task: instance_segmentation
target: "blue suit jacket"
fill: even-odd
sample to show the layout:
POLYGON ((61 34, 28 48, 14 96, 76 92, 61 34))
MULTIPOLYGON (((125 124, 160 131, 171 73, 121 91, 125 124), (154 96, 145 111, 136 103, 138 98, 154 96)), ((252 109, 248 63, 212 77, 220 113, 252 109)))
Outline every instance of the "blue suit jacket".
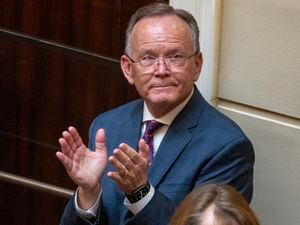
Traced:
MULTIPOLYGON (((167 225, 176 205, 194 188, 209 182, 227 183, 237 188, 250 203, 252 197, 254 153, 251 143, 238 126, 231 120, 208 104, 201 95, 199 91, 195 88, 194 94, 185 107, 177 116, 169 128, 161 143, 148 172, 149 181, 155 189, 154 197, 141 212, 134 216, 123 206, 124 194, 118 190, 117 186, 112 180, 105 176, 102 182, 103 191, 98 216, 94 224, 117 225, 129 224, 136 225, 167 225)), ((92 124, 90 130, 90 148, 94 149, 95 132, 100 128, 104 128, 106 132, 107 147, 110 155, 120 143, 124 142, 135 148, 141 136, 141 131, 143 111, 143 101, 140 99, 99 115, 92 124)), ((65 210, 61 224, 91 224, 77 215, 74 206, 74 202, 72 198, 65 210)), ((115 170, 109 164, 106 171, 115 170)))

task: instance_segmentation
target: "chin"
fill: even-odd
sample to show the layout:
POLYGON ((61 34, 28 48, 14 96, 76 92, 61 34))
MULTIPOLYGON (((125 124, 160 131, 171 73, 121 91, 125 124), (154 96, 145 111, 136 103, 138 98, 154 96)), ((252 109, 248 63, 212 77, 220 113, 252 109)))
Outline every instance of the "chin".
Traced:
POLYGON ((173 104, 175 103, 177 99, 172 96, 168 95, 160 94, 161 95, 156 95, 149 98, 149 101, 153 103, 154 104, 167 104, 165 105, 173 104))

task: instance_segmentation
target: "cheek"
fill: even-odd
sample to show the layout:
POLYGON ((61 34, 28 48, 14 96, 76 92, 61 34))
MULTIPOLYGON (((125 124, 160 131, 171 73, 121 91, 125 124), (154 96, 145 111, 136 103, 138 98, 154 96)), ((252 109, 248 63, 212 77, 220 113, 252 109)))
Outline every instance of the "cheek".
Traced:
POLYGON ((140 94, 141 96, 142 94, 143 93, 147 92, 147 91, 150 84, 150 79, 149 79, 145 77, 135 77, 134 82, 134 84, 137 90, 140 94))
POLYGON ((143 74, 139 73, 141 74, 135 76, 135 80, 137 84, 138 83, 140 85, 151 85, 149 84, 153 82, 152 81, 153 75, 151 74, 143 74))
POLYGON ((191 74, 190 71, 189 72, 182 74, 181 75, 176 77, 176 79, 181 89, 187 89, 191 87, 192 86, 193 86, 195 80, 195 76, 187 75, 190 74, 191 74))

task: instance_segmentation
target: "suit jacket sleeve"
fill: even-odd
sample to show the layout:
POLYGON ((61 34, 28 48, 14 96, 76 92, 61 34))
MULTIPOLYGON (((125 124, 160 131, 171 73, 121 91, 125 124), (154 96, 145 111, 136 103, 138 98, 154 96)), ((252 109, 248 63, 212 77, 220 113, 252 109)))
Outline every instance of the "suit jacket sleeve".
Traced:
POLYGON ((148 225, 152 224, 159 225, 167 225, 175 209, 176 205, 165 196, 157 190, 156 189, 154 196, 141 212, 140 211, 137 215, 133 216, 132 213, 128 212, 125 218, 125 224, 128 225, 148 225))
POLYGON ((232 142, 227 145, 213 158, 210 161, 201 172, 196 182, 196 186, 201 186, 207 183, 215 182, 216 183, 223 183, 228 184, 236 188, 246 199, 250 203, 252 198, 253 188, 253 176, 254 154, 253 148, 251 142, 246 137, 242 137, 232 141, 232 142))
POLYGON ((60 225, 69 225, 73 224, 80 225, 89 225, 93 224, 93 223, 84 218, 83 218, 80 216, 78 214, 75 207, 75 200, 74 202, 75 193, 72 198, 70 200, 66 206, 60 222, 60 225))

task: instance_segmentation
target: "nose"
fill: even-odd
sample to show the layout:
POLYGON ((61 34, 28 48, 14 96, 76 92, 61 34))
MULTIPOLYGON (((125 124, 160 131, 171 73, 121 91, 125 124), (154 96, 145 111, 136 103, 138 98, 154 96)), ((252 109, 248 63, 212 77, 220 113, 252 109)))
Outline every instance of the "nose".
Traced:
POLYGON ((169 66, 167 64, 165 59, 163 58, 161 58, 157 60, 157 64, 155 72, 156 75, 165 75, 169 74, 170 70, 169 72, 169 66))

